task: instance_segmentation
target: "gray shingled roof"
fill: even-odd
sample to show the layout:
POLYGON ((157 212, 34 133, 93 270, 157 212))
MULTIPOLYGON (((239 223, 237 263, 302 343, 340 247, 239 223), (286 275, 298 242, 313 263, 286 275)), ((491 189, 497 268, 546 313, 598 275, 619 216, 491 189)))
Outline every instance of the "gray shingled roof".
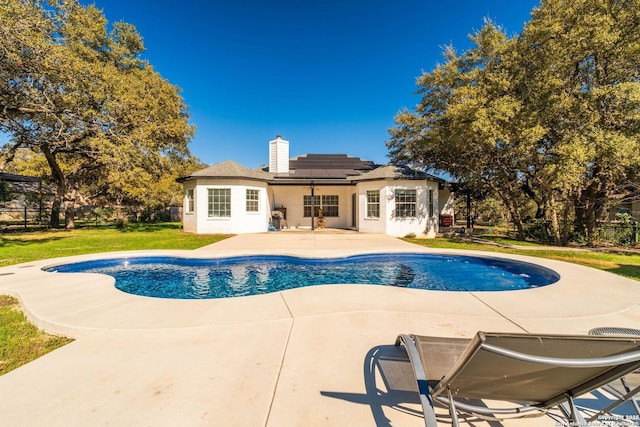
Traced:
POLYGON ((445 182, 444 180, 433 175, 412 169, 407 166, 385 165, 386 166, 381 166, 373 170, 362 174, 358 176, 348 178, 353 181, 360 181, 384 179, 397 179, 420 180, 428 180, 436 182, 445 182))
POLYGON ((194 172, 186 177, 179 178, 178 181, 182 182, 198 178, 238 178, 259 180, 263 180, 267 181, 273 178, 273 174, 259 170, 253 170, 239 164, 231 160, 225 161, 194 172))
POLYGON ((380 166, 368 161, 341 155, 305 155, 290 160, 291 169, 289 173, 281 174, 268 173, 265 168, 250 169, 230 160, 225 161, 197 171, 185 177, 179 178, 179 182, 202 178, 230 178, 259 180, 269 182, 274 184, 278 183, 302 181, 312 179, 330 181, 337 183, 345 183, 370 180, 389 179, 428 180, 441 183, 446 182, 441 178, 403 166, 388 165, 380 166))
POLYGON ((11 192, 18 193, 27 194, 31 193, 44 194, 50 195, 55 193, 50 187, 42 184, 42 179, 37 177, 27 176, 8 173, 0 173, 0 180, 6 182, 11 192))

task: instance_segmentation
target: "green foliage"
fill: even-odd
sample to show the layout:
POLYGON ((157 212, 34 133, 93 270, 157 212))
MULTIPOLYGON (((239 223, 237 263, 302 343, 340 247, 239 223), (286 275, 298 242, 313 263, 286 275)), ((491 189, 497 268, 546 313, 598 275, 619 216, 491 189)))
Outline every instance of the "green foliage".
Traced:
POLYGON ((110 28, 101 11, 94 6, 83 6, 76 0, 62 0, 54 2, 11 0, 0 5, 0 103, 0 130, 12 135, 12 140, 2 148, 1 158, 5 162, 13 162, 21 149, 33 153, 28 165, 35 162, 34 157, 46 163, 52 181, 58 187, 58 204, 63 204, 67 215, 67 226, 72 226, 75 204, 81 198, 104 199, 116 203, 160 204, 169 202, 177 188, 172 181, 190 164, 196 163, 186 146, 194 131, 178 88, 163 78, 140 56, 144 49, 141 37, 132 25, 117 21, 110 28))
POLYGON ((588 243, 595 244, 604 244, 608 243, 617 246, 629 246, 637 243, 637 235, 639 227, 638 223, 627 213, 618 213, 616 216, 616 221, 599 224, 594 239, 588 243))
POLYGON ((614 193, 623 191, 626 184, 637 176, 640 166, 640 0, 578 0, 570 2, 559 0, 545 0, 534 11, 522 34, 509 39, 502 29, 489 21, 471 37, 474 47, 459 55, 450 47, 444 53, 445 63, 418 78, 418 91, 422 97, 414 112, 402 111, 396 117, 396 127, 390 130, 391 138, 387 145, 393 160, 401 162, 417 162, 429 168, 446 171, 470 188, 487 188, 507 209, 522 239, 526 235, 523 197, 536 204, 537 230, 554 243, 566 242, 573 224, 587 236, 594 234, 597 221, 607 215, 609 202, 614 193))
POLYGON ((8 185, 4 180, 0 179, 0 206, 1 206, 12 199, 11 193, 8 185))

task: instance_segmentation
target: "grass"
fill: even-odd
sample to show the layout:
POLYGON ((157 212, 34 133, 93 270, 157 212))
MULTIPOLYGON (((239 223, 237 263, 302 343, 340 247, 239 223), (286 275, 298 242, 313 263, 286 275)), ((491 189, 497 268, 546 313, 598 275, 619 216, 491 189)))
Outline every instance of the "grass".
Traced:
POLYGON ((467 239, 451 238, 425 239, 404 238, 405 241, 431 248, 448 249, 480 250, 485 251, 532 256, 568 262, 595 268, 606 271, 635 280, 640 281, 640 253, 613 253, 596 250, 582 249, 577 250, 558 247, 549 248, 545 246, 529 243, 521 246, 520 242, 506 239, 491 239, 496 242, 521 247, 511 248, 501 247, 494 245, 474 242, 467 239))
MULTIPOLYGON (((14 232, 0 235, 0 267, 50 258, 101 252, 131 250, 158 249, 195 249, 224 239, 228 237, 224 235, 198 235, 183 233, 180 224, 172 223, 140 224, 128 224, 123 230, 112 226, 82 227, 71 231, 54 230, 43 232, 14 232)), ((20 304, 15 298, 0 295, 0 375, 4 374, 72 341, 68 338, 46 334, 28 322, 20 308, 20 304)))
POLYGON ((223 235, 200 235, 188 234, 181 231, 181 224, 177 223, 133 223, 122 229, 111 226, 84 227, 73 230, 54 230, 43 232, 33 232, 11 233, 0 235, 0 267, 54 257, 59 257, 101 252, 132 250, 159 249, 195 249, 219 241, 228 237, 223 235))
POLYGON ((71 339, 47 334, 39 330, 34 325, 30 324, 21 310, 19 302, 14 298, 0 294, 0 376, 72 341, 71 339))
MULTIPOLYGON (((228 237, 223 235, 197 235, 182 233, 180 224, 170 223, 153 224, 131 224, 122 230, 112 226, 85 227, 70 231, 56 230, 40 232, 8 233, 0 236, 0 267, 54 257, 111 251, 155 249, 195 249, 221 240, 228 237)), ((570 262, 600 269, 640 281, 640 254, 603 253, 598 251, 557 248, 548 249, 531 243, 521 247, 520 242, 502 238, 492 238, 493 243, 520 247, 516 248, 499 247, 494 244, 472 242, 466 239, 452 238, 425 239, 405 238, 406 241, 428 247, 487 251, 534 256, 570 262)), ((67 338, 49 335, 37 329, 26 320, 18 302, 14 298, 0 295, 0 375, 31 361, 71 341, 67 338)))

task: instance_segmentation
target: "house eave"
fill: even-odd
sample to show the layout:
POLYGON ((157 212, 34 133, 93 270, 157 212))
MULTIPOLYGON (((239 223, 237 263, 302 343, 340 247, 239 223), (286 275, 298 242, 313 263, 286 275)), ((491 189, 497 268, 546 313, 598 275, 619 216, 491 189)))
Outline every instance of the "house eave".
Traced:
POLYGON ((271 181, 268 179, 255 177, 241 176, 187 176, 185 177, 181 177, 176 179, 177 182, 182 183, 189 181, 206 180, 241 180, 250 181, 265 182, 269 183, 271 181))
POLYGON ((306 178, 302 179, 284 179, 270 180, 268 185, 277 186, 298 186, 319 185, 346 186, 354 186, 356 183, 352 181, 343 179, 332 179, 310 178, 306 178))

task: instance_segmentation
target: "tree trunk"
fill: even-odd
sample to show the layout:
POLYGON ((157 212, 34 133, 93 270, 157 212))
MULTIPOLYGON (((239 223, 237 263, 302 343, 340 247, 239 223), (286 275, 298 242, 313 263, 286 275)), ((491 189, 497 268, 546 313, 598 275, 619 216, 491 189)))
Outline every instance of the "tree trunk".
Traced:
POLYGON ((53 201, 51 212, 50 223, 51 227, 56 228, 60 227, 60 209, 61 201, 60 197, 56 194, 53 201))
POLYGON ((549 233, 553 240, 553 244, 557 246, 561 242, 558 216, 558 212, 554 197, 552 195, 550 202, 551 229, 549 233))
POLYGON ((523 222, 518 207, 516 200, 512 197, 506 197, 505 192, 501 192, 500 194, 503 201, 507 207, 511 217, 511 219, 515 226, 517 230, 518 240, 525 241, 525 234, 523 222))
POLYGON ((595 206, 597 191, 597 183, 592 181, 578 196, 575 204, 576 216, 576 229, 580 231, 586 238, 587 242, 592 243, 595 237, 596 219, 595 210, 595 206))
POLYGON ((59 226, 59 219, 54 219, 54 210, 57 210, 57 214, 56 218, 59 218, 60 200, 61 198, 65 214, 65 229, 73 229, 75 226, 75 201, 71 198, 68 197, 67 181, 64 173, 57 162, 55 155, 48 144, 42 144, 40 148, 46 159, 51 170, 53 179, 56 184, 57 189, 57 193, 52 212, 52 226, 59 226))
POLYGON ((71 199, 66 196, 64 201, 65 213, 65 229, 75 229, 75 199, 71 199))

